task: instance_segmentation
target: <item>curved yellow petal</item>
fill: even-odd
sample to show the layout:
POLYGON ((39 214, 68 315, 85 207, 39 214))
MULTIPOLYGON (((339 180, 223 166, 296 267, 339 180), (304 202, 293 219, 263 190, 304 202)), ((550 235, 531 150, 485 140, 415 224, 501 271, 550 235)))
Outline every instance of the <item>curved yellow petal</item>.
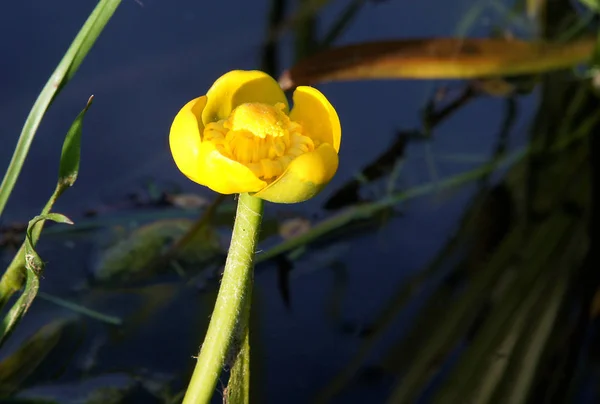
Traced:
POLYGON ((304 86, 298 86, 294 92, 293 97, 294 104, 290 115, 290 119, 300 123, 306 130, 305 134, 312 139, 332 145, 336 152, 339 152, 341 140, 341 127, 339 118, 334 108, 324 95, 318 90, 312 87, 304 86))
POLYGON ((196 171, 194 177, 188 176, 192 180, 211 189, 216 192, 224 194, 229 194, 251 192, 255 192, 265 187, 267 183, 259 178, 248 168, 240 163, 223 156, 215 147, 213 143, 209 141, 201 144, 196 171))
POLYGON ((222 156, 216 149, 212 142, 202 142, 202 134, 204 127, 201 120, 201 116, 207 102, 207 96, 203 96, 190 101, 179 111, 174 120, 170 130, 169 141, 171 151, 176 164, 180 171, 194 182, 206 186, 219 193, 227 194, 249 192, 255 192, 265 187, 266 183, 255 176, 251 170, 239 163, 222 156))
POLYGON ((174 119, 170 130, 169 139, 169 143, 173 158, 177 166, 182 173, 194 181, 199 182, 195 179, 197 176, 197 169, 199 162, 200 146, 202 142, 202 135, 204 127, 201 120, 202 112, 206 105, 207 97, 201 96, 187 103, 178 113, 174 119))
POLYGON ((220 77, 211 87, 207 93, 208 101, 205 109, 202 115, 202 122, 205 124, 228 118, 233 109, 242 104, 250 102, 264 103, 270 105, 274 105, 277 103, 283 103, 286 107, 283 112, 288 113, 289 107, 286 97, 276 81, 271 77, 265 73, 260 71, 251 71, 235 70, 227 73, 220 77))
POLYGON ((253 195, 271 202, 280 203, 295 203, 304 201, 313 197, 331 180, 337 171, 338 163, 338 157, 337 152, 330 143, 324 143, 312 152, 301 155, 293 160, 281 176, 275 181, 260 191, 253 195))

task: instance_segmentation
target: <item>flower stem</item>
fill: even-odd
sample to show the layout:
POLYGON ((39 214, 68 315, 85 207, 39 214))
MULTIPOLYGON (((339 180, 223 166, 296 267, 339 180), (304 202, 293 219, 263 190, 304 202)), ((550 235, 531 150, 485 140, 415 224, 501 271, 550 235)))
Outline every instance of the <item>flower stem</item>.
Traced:
POLYGON ((255 251, 262 218, 263 200, 246 194, 241 194, 239 198, 236 217, 229 251, 220 288, 206 336, 202 345, 193 374, 182 404, 208 403, 213 394, 224 364, 230 352, 230 346, 234 341, 243 343, 243 336, 241 341, 236 338, 236 334, 244 335, 245 330, 238 330, 241 317, 243 317, 250 302, 253 278, 253 268, 255 251))
POLYGON ((249 331, 250 303, 250 299, 246 299, 247 301, 240 319, 240 332, 243 333, 240 337, 239 345, 240 345, 233 367, 231 369, 230 375, 226 391, 224 391, 224 402, 231 404, 248 404, 250 400, 250 354, 249 331))

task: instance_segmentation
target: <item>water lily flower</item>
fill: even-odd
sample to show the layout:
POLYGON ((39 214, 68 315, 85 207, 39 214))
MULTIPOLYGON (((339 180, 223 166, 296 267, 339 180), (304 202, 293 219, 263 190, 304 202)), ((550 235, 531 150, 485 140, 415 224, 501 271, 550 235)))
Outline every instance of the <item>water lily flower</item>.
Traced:
POLYGON ((306 86, 297 87, 293 95, 293 107, 290 111, 286 96, 273 78, 260 71, 245 71, 237 70, 226 73, 215 82, 205 95, 188 102, 177 114, 171 127, 169 139, 171 151, 177 167, 191 180, 222 194, 247 193, 271 202, 292 203, 304 201, 314 196, 333 178, 338 166, 338 155, 341 139, 341 126, 335 109, 321 92, 314 88, 306 86))

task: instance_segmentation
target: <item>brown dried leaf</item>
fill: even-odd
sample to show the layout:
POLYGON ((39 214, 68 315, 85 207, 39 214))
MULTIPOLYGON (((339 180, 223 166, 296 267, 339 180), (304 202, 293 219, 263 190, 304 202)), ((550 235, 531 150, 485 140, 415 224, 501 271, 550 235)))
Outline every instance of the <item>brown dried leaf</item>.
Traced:
POLYGON ((595 45, 595 38, 589 38, 567 43, 530 42, 518 40, 471 38, 422 38, 357 44, 329 49, 301 61, 283 74, 278 81, 285 91, 299 85, 307 85, 324 82, 350 80, 395 79, 469 79, 532 74, 569 67, 586 61, 590 58, 595 45))

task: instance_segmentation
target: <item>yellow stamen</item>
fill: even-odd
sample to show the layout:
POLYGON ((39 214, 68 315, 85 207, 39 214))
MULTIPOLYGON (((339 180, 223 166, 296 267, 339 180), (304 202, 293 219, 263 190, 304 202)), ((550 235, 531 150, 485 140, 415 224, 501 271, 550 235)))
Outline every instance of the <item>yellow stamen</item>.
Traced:
POLYGON ((229 118, 206 125, 203 136, 203 141, 209 141, 214 143, 217 150, 224 156, 245 165, 254 172, 257 177, 267 181, 272 180, 282 174, 292 160, 300 155, 314 150, 315 146, 312 140, 302 133, 303 129, 299 123, 291 121, 283 111, 285 107, 281 102, 273 106, 260 103, 247 103, 239 106, 233 110, 229 118))

